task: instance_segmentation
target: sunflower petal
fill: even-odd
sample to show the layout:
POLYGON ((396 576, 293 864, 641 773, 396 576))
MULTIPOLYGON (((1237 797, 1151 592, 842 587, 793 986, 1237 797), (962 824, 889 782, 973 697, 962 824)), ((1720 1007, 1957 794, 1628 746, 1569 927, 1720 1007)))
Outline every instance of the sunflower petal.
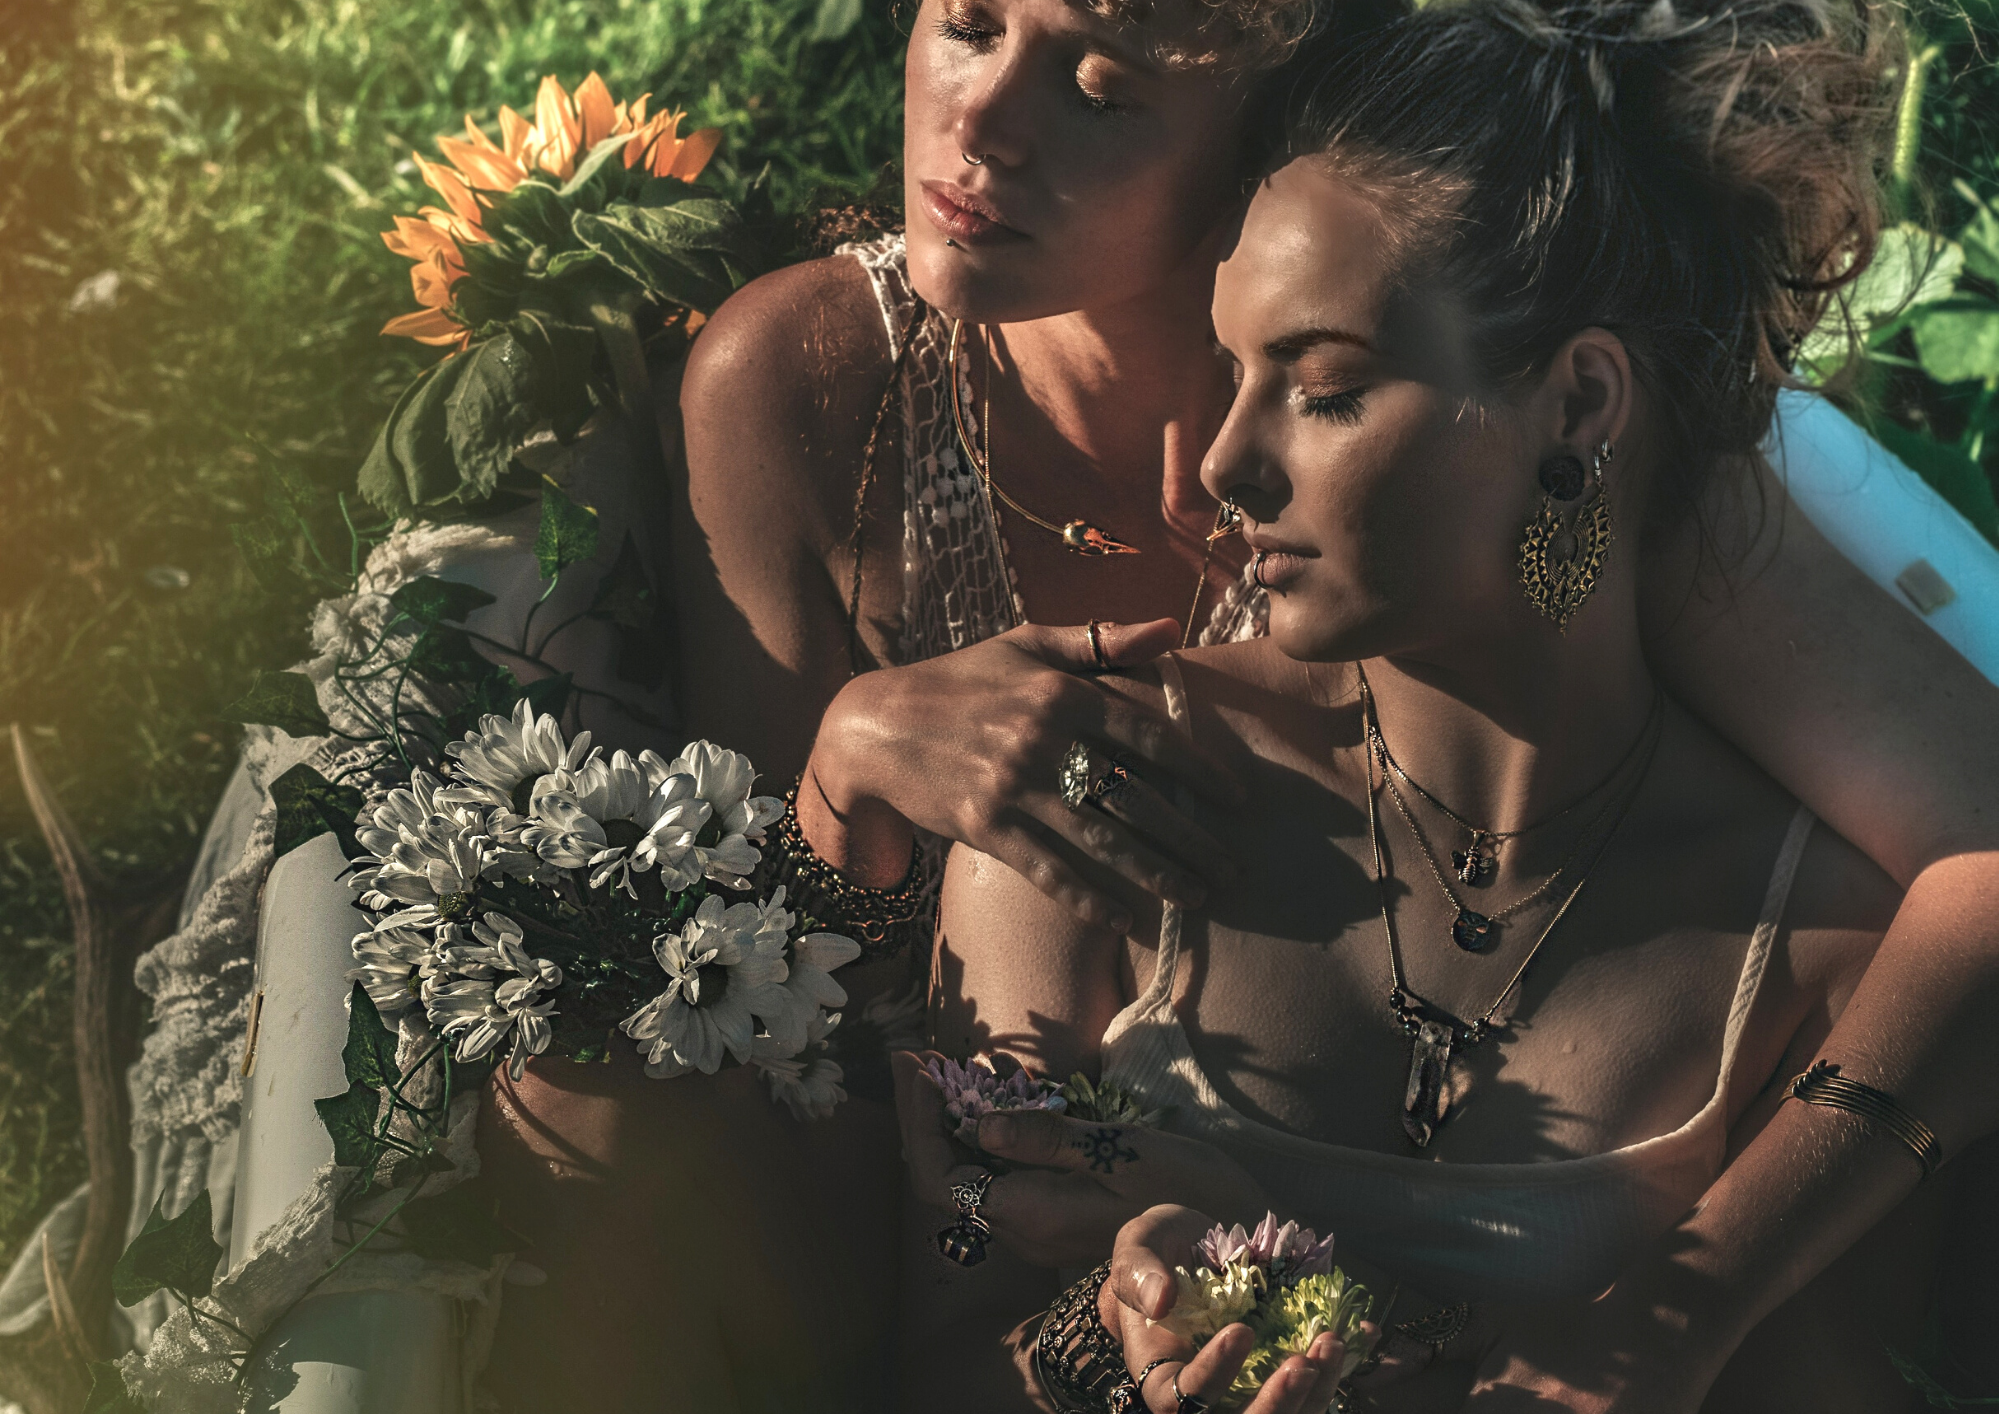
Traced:
POLYGON ((669 170, 659 174, 676 177, 690 183, 700 174, 719 146, 722 134, 719 128, 706 128, 696 132, 682 142, 669 170))
POLYGON ((468 143, 441 137, 438 141, 439 149, 473 187, 493 191, 508 191, 525 179, 526 173, 512 160, 503 153, 485 150, 468 143))
POLYGON ((506 153, 518 163, 523 163, 523 153, 526 144, 533 132, 532 124, 509 106, 503 105, 499 112, 501 135, 501 146, 506 153))
POLYGON ((544 78, 537 93, 536 114, 537 162, 544 170, 565 180, 572 176, 582 130, 567 92, 552 74, 544 78))
POLYGON ((396 317, 383 326, 381 332, 385 335, 411 338, 419 342, 435 346, 462 344, 469 336, 469 332, 442 310, 426 309, 396 317))
POLYGON ((481 211, 470 190, 458 175, 442 165, 430 163, 420 155, 413 153, 413 158, 425 182, 442 197, 451 211, 460 218, 476 225, 480 223, 481 211))
POLYGON ((464 120, 467 139, 474 145, 487 152, 503 152, 502 148, 492 140, 474 120, 471 114, 466 114, 464 120))
POLYGON ((587 151, 615 130, 616 117, 613 99, 604 80, 593 70, 575 93, 575 104, 581 118, 582 130, 581 150, 587 151))
POLYGON ((380 233, 385 245, 394 253, 415 260, 422 260, 434 251, 451 244, 451 237, 446 231, 430 221, 398 215, 393 218, 396 229, 380 233))

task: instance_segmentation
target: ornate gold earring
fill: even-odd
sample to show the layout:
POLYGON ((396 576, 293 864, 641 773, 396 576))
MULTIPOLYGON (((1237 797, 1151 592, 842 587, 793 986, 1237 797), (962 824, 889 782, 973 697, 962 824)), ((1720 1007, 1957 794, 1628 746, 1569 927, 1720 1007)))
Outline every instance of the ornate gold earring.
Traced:
POLYGON ((1567 524, 1555 502, 1573 502, 1585 493, 1587 481, 1580 459, 1565 452, 1548 457, 1538 467, 1538 481, 1544 493, 1539 511, 1528 525, 1520 550, 1519 573, 1526 598, 1561 631, 1593 593, 1607 557, 1612 535, 1612 519, 1602 472, 1613 456, 1613 445, 1606 439, 1595 448, 1588 480, 1590 497, 1567 524))

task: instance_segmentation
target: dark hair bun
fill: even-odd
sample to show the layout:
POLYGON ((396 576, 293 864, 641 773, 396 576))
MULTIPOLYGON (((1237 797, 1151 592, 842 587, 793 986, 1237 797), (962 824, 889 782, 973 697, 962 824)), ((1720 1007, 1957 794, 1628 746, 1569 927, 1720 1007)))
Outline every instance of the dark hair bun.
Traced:
POLYGON ((1872 255, 1880 225, 1877 173, 1894 94, 1883 55, 1884 28, 1863 11, 1782 0, 1733 0, 1701 6, 1657 0, 1532 4, 1517 0, 1439 0, 1428 8, 1319 55, 1311 80, 1293 85, 1287 130, 1290 155, 1330 153, 1343 168, 1431 209, 1410 226, 1410 257, 1450 282, 1472 313, 1475 356, 1496 387, 1537 372, 1572 333, 1595 325, 1619 334, 1658 404, 1664 469, 1698 479, 1725 458, 1755 451, 1799 344, 1872 255))

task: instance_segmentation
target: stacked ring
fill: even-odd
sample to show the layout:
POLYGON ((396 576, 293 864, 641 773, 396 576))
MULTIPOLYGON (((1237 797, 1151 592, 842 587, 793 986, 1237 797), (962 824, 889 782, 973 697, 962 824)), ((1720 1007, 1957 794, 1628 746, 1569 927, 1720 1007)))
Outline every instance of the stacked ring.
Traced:
POLYGON ((960 1266, 970 1268, 984 1261, 993 1230, 978 1212, 994 1176, 991 1171, 982 1170, 973 1178, 953 1185, 947 1192, 960 1217, 937 1234, 935 1241, 941 1255, 960 1266))
POLYGON ((1099 671, 1111 672, 1112 666, 1104 649, 1100 632, 1101 622, 1093 618, 1089 620, 1086 626, 1086 637, 1095 663, 1099 671))

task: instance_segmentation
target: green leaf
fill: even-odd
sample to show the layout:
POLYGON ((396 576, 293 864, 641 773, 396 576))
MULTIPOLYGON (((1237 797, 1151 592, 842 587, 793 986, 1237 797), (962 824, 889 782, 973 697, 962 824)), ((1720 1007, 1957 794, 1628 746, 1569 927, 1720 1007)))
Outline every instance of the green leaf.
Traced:
POLYGON ((486 1267, 497 1253, 518 1251, 528 1245, 526 1240, 500 1224, 472 1184, 462 1184, 440 1195, 414 1199, 403 1208, 401 1217, 413 1249, 420 1255, 433 1260, 453 1260, 486 1267))
POLYGON ((552 483, 546 483, 542 495, 542 511, 534 552, 544 580, 556 578, 566 566, 594 557, 598 547, 598 517, 595 509, 575 502, 552 483))
POLYGON ((276 810, 274 842, 279 857, 331 829, 340 840, 343 854, 351 860, 363 852, 354 837, 354 820, 365 801, 362 792, 354 787, 334 784, 303 762, 283 773, 271 785, 271 794, 276 810))
POLYGON ((526 181, 496 199, 482 221, 483 228, 495 236, 512 235, 528 246, 546 246, 560 250, 571 243, 570 213, 555 188, 542 181, 526 181))
POLYGON ((435 624, 423 632, 412 647, 406 661, 409 670, 435 685, 465 685, 475 683, 486 677, 492 664, 478 653, 465 630, 445 624, 435 624))
POLYGON ((447 443, 460 481, 456 499, 471 504, 490 495, 509 466, 516 448, 542 417, 535 362, 511 333, 504 333, 475 346, 460 357, 466 366, 444 400, 442 412, 447 443))
POLYGON ((725 200, 696 196, 663 206, 639 206, 624 202, 614 203, 602 214, 579 212, 572 220, 578 238, 641 286, 647 297, 710 312, 753 275, 757 262, 753 244, 737 209, 725 200))
POLYGON ((545 714, 559 719, 571 695, 573 674, 567 672, 540 679, 526 685, 520 694, 537 714, 545 714))
POLYGON ((2000 280, 2000 219, 1993 202, 1982 199, 1970 184, 1961 179, 1954 181, 1954 188, 1975 207, 1976 213, 1960 233, 1959 240, 1964 253, 1966 272, 1992 283, 2000 280))
POLYGON ((304 579, 297 568, 290 541, 270 519, 234 523, 229 527, 232 541, 262 588, 275 597, 286 599, 294 598, 303 587, 304 579))
POLYGON ((90 1361, 87 1366, 92 1381, 83 1409, 83 1414, 146 1414, 146 1406, 127 1389, 120 1369, 116 1363, 101 1361, 90 1361))
POLYGON ((111 1274, 114 1293, 121 1306, 130 1307, 163 1288, 194 1300, 209 1295, 217 1265, 224 1251, 214 1238, 212 1205, 206 1188, 176 1217, 168 1220, 163 1213, 164 1193, 158 1198, 140 1233, 122 1253, 111 1274))
POLYGON ((620 155, 631 139, 629 135, 608 137, 600 140, 578 163, 574 174, 557 194, 564 199, 574 200, 582 196, 607 163, 618 157, 621 171, 623 167, 620 155))
POLYGON ((1920 310, 1911 321, 1911 332, 1922 368, 1940 383, 1983 382, 1992 385, 2000 373, 2000 322, 1991 301, 1955 301, 1920 310))
POLYGON ((561 252, 551 258, 543 276, 551 281, 559 281, 607 264, 596 251, 584 249, 561 252))
POLYGON ((652 622, 656 603, 653 586, 643 567, 632 535, 629 529, 622 540, 617 558, 609 572, 600 580, 589 609, 591 616, 630 628, 644 628, 652 622))
POLYGON ((589 385, 600 338, 593 327, 569 323, 545 311, 530 309, 521 311, 507 326, 534 365, 538 406, 561 442, 570 442, 595 409, 589 385))
POLYGON ((332 728, 319 703, 314 685, 304 674, 290 671, 273 673, 260 671, 250 691, 223 710, 230 720, 272 726, 294 737, 314 737, 328 734, 332 728))
POLYGON ((1818 329, 1804 340, 1799 360, 1830 375, 1846 362, 1849 319, 1857 332, 1872 339, 1892 334, 1915 309, 1949 297, 1966 259, 1958 243, 1946 240, 1907 221, 1884 231, 1874 259, 1839 300, 1834 301, 1818 329))
POLYGON ((403 515, 418 507, 439 504, 459 496, 462 481, 447 434, 445 415, 448 399, 469 365, 465 354, 447 358, 418 376, 398 399, 361 469, 359 483, 363 496, 389 515, 403 515))
POLYGON ((379 1155, 380 1145, 374 1131, 380 1108, 380 1094, 375 1088, 355 1085, 341 1095, 315 1100, 315 1109, 333 1141, 335 1162, 344 1167, 371 1168, 379 1155))
POLYGON ((406 583, 390 597, 393 606, 414 621, 427 626, 446 620, 463 621, 473 610, 497 602, 493 595, 473 585, 444 580, 433 576, 421 576, 406 583))
POLYGON ((357 981, 350 992, 350 1019, 347 1038, 342 1054, 344 1072, 351 1089, 364 1086, 374 1090, 390 1088, 400 1082, 403 1076, 395 1060, 399 1036, 381 1020, 378 1010, 363 985, 357 981))

